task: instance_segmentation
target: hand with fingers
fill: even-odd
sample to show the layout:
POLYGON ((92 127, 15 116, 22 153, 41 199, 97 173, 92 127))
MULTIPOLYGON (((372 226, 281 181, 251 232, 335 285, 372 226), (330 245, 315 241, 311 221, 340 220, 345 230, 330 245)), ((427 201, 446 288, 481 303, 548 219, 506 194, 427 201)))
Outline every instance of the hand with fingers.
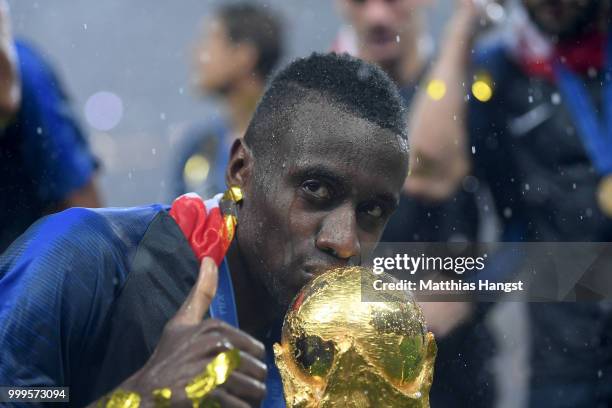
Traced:
POLYGON ((154 406, 193 407, 195 402, 203 406, 228 407, 258 407, 265 396, 265 381, 267 370, 264 363, 265 351, 263 344, 246 333, 216 319, 204 319, 216 291, 218 275, 217 267, 212 259, 206 257, 202 262, 197 281, 180 309, 166 325, 156 349, 146 364, 137 372, 106 397, 107 402, 117 395, 125 401, 139 401, 133 405, 128 404, 119 405, 126 408, 134 406, 154 406))

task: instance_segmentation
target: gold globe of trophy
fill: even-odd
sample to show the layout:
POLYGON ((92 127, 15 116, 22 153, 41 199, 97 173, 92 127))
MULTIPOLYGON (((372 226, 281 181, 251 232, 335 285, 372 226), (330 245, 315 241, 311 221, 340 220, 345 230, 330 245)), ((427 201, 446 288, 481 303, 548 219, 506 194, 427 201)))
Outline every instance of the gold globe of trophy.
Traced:
POLYGON ((287 408, 345 408, 429 407, 429 391, 432 385, 436 346, 433 334, 427 331, 422 312, 410 292, 390 293, 373 291, 374 279, 393 279, 386 275, 375 276, 368 270, 357 266, 332 270, 316 277, 297 295, 284 320, 281 343, 274 345, 275 359, 282 378, 287 408), (367 301, 362 302, 362 284, 368 294, 367 301))

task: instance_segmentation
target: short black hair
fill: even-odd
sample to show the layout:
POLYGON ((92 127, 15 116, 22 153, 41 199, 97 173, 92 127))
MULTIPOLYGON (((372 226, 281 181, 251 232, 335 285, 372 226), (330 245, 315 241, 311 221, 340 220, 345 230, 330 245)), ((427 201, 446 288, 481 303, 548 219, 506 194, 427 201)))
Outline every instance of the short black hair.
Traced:
POLYGON ((270 135, 281 135, 299 105, 307 101, 326 102, 357 117, 362 118, 407 140, 406 131, 405 113, 397 87, 387 74, 375 65, 346 54, 326 53, 314 53, 308 57, 295 60, 282 70, 273 78, 258 105, 245 135, 245 142, 257 156, 260 151, 269 150, 270 142, 270 135))
POLYGON ((247 42, 254 46, 258 54, 258 58, 255 70, 264 80, 271 74, 283 54, 284 46, 282 25, 279 17, 268 8, 264 8, 250 3, 242 2, 223 5, 217 10, 217 14, 227 31, 230 41, 237 43, 247 42))

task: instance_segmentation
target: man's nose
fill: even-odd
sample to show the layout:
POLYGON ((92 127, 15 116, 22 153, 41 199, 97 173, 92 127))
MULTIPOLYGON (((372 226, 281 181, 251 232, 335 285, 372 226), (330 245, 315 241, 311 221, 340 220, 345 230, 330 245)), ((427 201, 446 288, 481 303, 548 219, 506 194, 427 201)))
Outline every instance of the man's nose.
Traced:
POLYGON ((326 216, 322 222, 320 229, 316 238, 316 245, 319 249, 336 257, 348 263, 351 258, 360 256, 361 252, 360 244, 359 240, 356 213, 351 204, 347 203, 337 208, 326 216))

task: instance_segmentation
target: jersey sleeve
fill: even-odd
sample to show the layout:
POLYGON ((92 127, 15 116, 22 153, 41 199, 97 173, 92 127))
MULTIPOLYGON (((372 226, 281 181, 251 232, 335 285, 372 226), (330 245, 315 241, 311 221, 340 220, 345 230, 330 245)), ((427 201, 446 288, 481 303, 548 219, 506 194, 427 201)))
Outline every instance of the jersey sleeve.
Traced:
POLYGON ((114 241, 112 228, 103 217, 91 210, 75 208, 42 219, 17 240, 0 258, 0 386, 68 386, 83 352, 89 346, 88 341, 101 335, 101 325, 127 275, 127 260, 122 244, 114 241))
POLYGON ((22 145, 26 164, 31 177, 39 184, 38 196, 42 201, 55 202, 65 199, 73 192, 85 186, 91 179, 97 167, 97 162, 92 154, 67 97, 56 75, 52 69, 34 49, 18 42, 16 47, 19 60, 19 66, 22 84, 22 102, 16 125, 20 127, 18 135, 24 138, 22 145))

